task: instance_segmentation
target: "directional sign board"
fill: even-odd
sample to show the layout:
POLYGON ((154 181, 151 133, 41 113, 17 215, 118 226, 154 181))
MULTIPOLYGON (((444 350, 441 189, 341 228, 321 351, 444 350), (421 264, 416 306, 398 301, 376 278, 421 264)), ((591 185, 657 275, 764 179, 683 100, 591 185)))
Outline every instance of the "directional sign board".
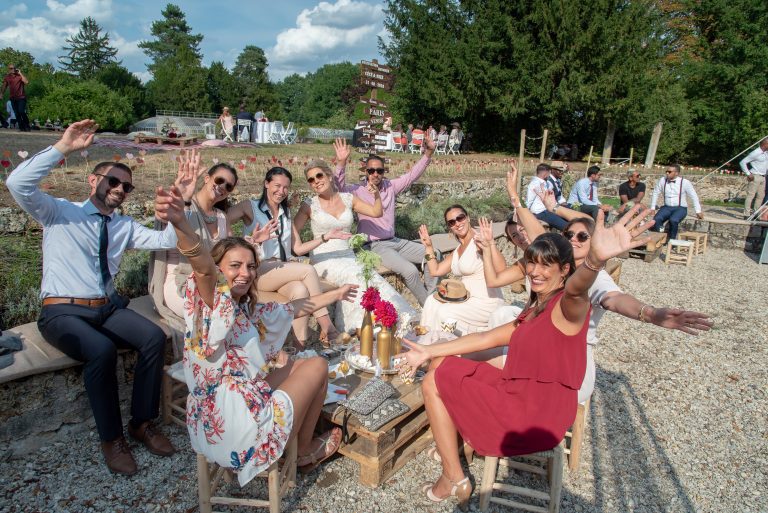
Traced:
POLYGON ((365 114, 367 114, 376 117, 387 117, 388 114, 385 109, 383 109, 375 107, 366 107, 364 110, 365 114))
POLYGON ((391 90, 392 86, 391 81, 384 82, 367 78, 362 78, 362 84, 369 87, 387 90, 387 91, 391 90))
POLYGON ((380 73, 385 74, 391 74, 392 69, 388 66, 380 64, 375 60, 373 61, 367 61, 363 60, 361 63, 361 68, 366 69, 380 73))
POLYGON ((363 135, 370 136, 386 136, 390 133, 388 131, 374 128, 363 128, 361 131, 363 135))
POLYGON ((361 103, 368 104, 374 107, 378 107, 382 109, 387 109, 388 107, 385 103, 381 102, 374 98, 360 98, 359 101, 361 103))

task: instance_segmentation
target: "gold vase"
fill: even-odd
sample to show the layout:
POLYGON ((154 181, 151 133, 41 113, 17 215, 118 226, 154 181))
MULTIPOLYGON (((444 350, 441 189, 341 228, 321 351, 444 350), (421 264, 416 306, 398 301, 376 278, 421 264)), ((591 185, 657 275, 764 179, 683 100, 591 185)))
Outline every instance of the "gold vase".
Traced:
POLYGON ((364 314, 362 325, 360 329, 360 354, 368 357, 372 359, 373 351, 373 326, 371 312, 367 311, 364 314))
POLYGON ((382 369, 389 369, 392 355, 392 347, 393 337, 390 328, 382 326, 382 327, 377 336, 377 355, 378 361, 382 369))

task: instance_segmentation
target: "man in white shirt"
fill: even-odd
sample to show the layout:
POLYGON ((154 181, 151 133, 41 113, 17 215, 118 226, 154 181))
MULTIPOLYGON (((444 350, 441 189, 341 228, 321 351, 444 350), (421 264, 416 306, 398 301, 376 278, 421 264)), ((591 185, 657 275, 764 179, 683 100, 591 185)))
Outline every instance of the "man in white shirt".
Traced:
POLYGON ((766 181, 766 173, 768 170, 768 137, 760 142, 759 146, 738 163, 745 174, 748 183, 745 201, 744 212, 745 218, 750 216, 753 212, 752 205, 754 199, 754 208, 757 209, 762 205, 765 197, 766 181))
POLYGON ((559 216, 552 212, 548 211, 541 199, 536 193, 542 190, 552 189, 552 185, 549 181, 551 168, 548 164, 540 163, 536 169, 536 175, 531 180, 527 188, 526 203, 529 210, 538 219, 545 222, 559 230, 563 229, 568 222, 559 216))
POLYGON ((667 167, 665 171, 666 177, 659 179, 653 191, 651 209, 656 209, 659 194, 663 194, 664 205, 659 209, 654 218, 655 223, 654 227, 660 232, 664 229, 664 223, 669 221, 669 231, 668 236, 669 240, 677 238, 679 223, 687 216, 688 208, 688 197, 693 201, 696 216, 700 219, 704 218, 699 200, 691 182, 679 176, 682 167, 676 163, 667 167))
POLYGON ((131 168, 121 163, 101 162, 88 177, 90 196, 84 203, 74 203, 62 198, 54 198, 40 191, 39 184, 61 159, 90 145, 98 127, 92 119, 70 124, 59 141, 20 164, 7 179, 6 185, 18 204, 43 226, 43 277, 41 287, 42 308, 37 326, 45 340, 72 358, 84 362, 83 376, 106 463, 111 471, 126 475, 134 474, 138 468, 123 434, 116 370, 118 348, 131 348, 137 351, 128 433, 156 455, 171 456, 175 451, 169 440, 153 426, 152 420, 158 416, 161 378, 164 361, 166 336, 159 327, 139 314, 126 308, 127 300, 117 294, 113 280, 125 249, 167 249, 176 246, 176 236, 172 226, 163 231, 152 230, 115 211, 133 189, 131 168))

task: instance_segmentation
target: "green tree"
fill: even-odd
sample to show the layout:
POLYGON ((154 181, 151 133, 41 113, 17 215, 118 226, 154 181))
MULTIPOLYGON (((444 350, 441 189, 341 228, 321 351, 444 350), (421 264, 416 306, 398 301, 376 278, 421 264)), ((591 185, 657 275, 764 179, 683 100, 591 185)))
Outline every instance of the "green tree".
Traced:
POLYGON ((306 120, 304 116, 303 107, 306 100, 307 79, 297 74, 293 74, 286 77, 275 85, 275 90, 282 109, 287 118, 297 123, 305 123, 306 120))
POLYGON ((64 123, 68 123, 87 118, 95 119, 104 129, 116 131, 123 131, 127 129, 132 119, 132 112, 133 108, 128 98, 100 83, 93 80, 79 80, 64 84, 53 84, 48 87, 45 95, 31 104, 31 118, 48 119, 61 119, 64 123))
POLYGON ((152 22, 151 35, 156 39, 152 41, 142 41, 138 45, 153 62, 147 66, 152 71, 164 61, 176 58, 182 49, 188 49, 199 61, 202 57, 199 46, 203 38, 203 34, 192 34, 192 29, 187 23, 185 14, 179 6, 169 3, 161 13, 164 19, 152 22))
POLYGON ((207 72, 201 65, 198 57, 188 48, 179 48, 175 59, 167 59, 158 63, 154 72, 153 79, 146 85, 153 105, 157 109, 163 109, 202 112, 211 112, 212 107, 206 90, 207 72))
POLYGON ((104 67, 95 75, 94 79, 99 82, 105 85, 129 100, 133 107, 133 121, 149 117, 152 113, 152 107, 147 94, 146 88, 138 78, 124 67, 117 63, 111 63, 104 67))
POLYGON ((273 86, 269 79, 267 72, 268 61, 262 49, 248 44, 238 56, 232 73, 239 83, 243 93, 243 101, 249 111, 264 111, 270 119, 278 119, 284 115, 273 86))
POLYGON ((307 76, 306 96, 302 109, 302 117, 307 124, 322 124, 333 116, 338 116, 339 110, 344 110, 350 115, 357 100, 349 106, 342 101, 343 92, 354 85, 360 74, 359 66, 346 62, 334 64, 327 64, 307 76))
POLYGON ((240 83, 224 65, 221 61, 214 61, 207 70, 206 85, 207 92, 212 108, 214 112, 220 112, 224 106, 229 106, 232 112, 236 113, 241 100, 243 96, 243 91, 240 83))
POLYGON ((58 58, 63 70, 86 79, 94 77, 97 72, 109 64, 117 62, 115 58, 117 49, 109 45, 109 33, 101 34, 101 28, 92 17, 87 17, 80 21, 80 31, 66 40, 67 45, 62 48, 67 54, 58 58))

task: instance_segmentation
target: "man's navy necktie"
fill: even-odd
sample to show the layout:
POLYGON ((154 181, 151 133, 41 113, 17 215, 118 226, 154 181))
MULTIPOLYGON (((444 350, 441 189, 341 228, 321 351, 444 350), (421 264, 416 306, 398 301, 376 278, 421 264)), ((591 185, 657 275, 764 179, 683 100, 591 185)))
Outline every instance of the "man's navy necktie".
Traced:
POLYGON ((108 224, 112 219, 108 216, 99 213, 101 220, 101 224, 99 240, 99 260, 102 283, 106 294, 110 302, 118 308, 125 308, 126 305, 122 297, 119 296, 114 286, 112 276, 109 269, 108 260, 108 224))

